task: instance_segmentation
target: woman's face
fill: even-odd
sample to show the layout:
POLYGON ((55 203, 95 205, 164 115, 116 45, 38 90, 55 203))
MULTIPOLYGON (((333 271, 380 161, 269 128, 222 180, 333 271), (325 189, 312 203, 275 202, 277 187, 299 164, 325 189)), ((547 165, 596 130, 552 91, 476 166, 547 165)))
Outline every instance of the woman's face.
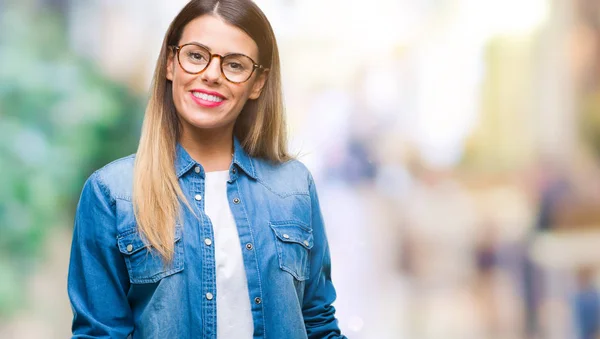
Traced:
MULTIPOLYGON (((172 81, 173 99, 183 127, 184 134, 197 129, 231 131, 236 120, 247 100, 258 98, 265 81, 265 73, 256 71, 248 81, 238 84, 230 82, 222 75, 220 67, 220 58, 213 58, 208 66, 202 73, 195 75, 187 73, 183 70, 177 61, 177 56, 171 52, 167 66, 167 79, 172 81)), ((253 39, 240 29, 225 22, 218 17, 211 15, 204 15, 193 20, 185 26, 179 45, 190 43, 196 43, 209 47, 212 54, 226 55, 232 53, 240 53, 248 56, 258 63, 258 48, 253 39)))

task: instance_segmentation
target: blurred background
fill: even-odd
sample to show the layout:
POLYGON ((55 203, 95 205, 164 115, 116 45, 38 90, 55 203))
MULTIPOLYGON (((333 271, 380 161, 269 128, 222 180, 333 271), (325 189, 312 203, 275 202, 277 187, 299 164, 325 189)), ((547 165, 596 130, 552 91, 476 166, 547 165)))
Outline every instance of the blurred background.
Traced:
MULTIPOLYGON (((279 42, 292 151, 311 169, 316 179, 329 238, 338 298, 335 304, 341 328, 349 338, 482 339, 599 338, 600 306, 600 6, 599 0, 355 0, 261 0, 257 2, 270 19, 279 42)), ((74 211, 84 180, 95 170, 115 159, 135 152, 154 64, 167 26, 186 1, 140 0, 0 0, 0 338, 68 338, 72 314, 65 289, 74 211)))

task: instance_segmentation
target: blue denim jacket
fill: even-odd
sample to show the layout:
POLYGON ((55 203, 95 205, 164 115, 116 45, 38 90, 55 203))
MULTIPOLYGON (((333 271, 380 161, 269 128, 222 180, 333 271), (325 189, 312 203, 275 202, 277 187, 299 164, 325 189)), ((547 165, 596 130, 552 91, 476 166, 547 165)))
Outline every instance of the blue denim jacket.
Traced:
MULTIPOLYGON (((95 172, 85 183, 76 212, 68 280, 68 291, 73 311, 73 338, 216 338, 216 279, 214 246, 207 245, 206 239, 214 240, 211 222, 204 212, 204 199, 196 200, 195 195, 204 195, 204 169, 178 144, 175 166, 180 185, 199 218, 198 220, 185 206, 181 209, 183 217, 176 227, 174 261, 166 266, 151 248, 146 247, 137 230, 131 200, 134 155, 117 160, 95 172)), ((290 339, 311 338, 347 338, 340 333, 332 304, 336 297, 330 274, 330 254, 316 191, 312 176, 303 164, 295 160, 277 165, 246 155, 237 138, 234 143, 235 149, 227 189, 230 207, 238 229, 246 273, 254 327, 254 338, 290 339)))

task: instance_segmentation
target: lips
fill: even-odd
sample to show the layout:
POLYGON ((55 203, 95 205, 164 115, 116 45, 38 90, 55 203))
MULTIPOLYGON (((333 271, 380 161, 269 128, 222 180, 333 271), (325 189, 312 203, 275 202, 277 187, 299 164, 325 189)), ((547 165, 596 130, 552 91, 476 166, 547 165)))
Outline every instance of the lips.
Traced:
POLYGON ((199 105, 203 107, 216 107, 220 105, 227 100, 223 95, 217 92, 201 90, 193 90, 190 92, 193 100, 199 105))

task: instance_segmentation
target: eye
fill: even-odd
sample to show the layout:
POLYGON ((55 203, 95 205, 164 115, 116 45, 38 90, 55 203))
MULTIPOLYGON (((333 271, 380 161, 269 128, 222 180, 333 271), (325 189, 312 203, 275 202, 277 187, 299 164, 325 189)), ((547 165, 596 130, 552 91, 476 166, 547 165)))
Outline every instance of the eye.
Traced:
POLYGON ((244 66, 242 64, 234 62, 230 62, 229 64, 228 62, 228 67, 235 70, 243 70, 244 68, 244 66))
POLYGON ((200 53, 194 52, 190 52, 189 54, 188 52, 188 57, 196 61, 201 61, 205 59, 204 55, 200 53))

